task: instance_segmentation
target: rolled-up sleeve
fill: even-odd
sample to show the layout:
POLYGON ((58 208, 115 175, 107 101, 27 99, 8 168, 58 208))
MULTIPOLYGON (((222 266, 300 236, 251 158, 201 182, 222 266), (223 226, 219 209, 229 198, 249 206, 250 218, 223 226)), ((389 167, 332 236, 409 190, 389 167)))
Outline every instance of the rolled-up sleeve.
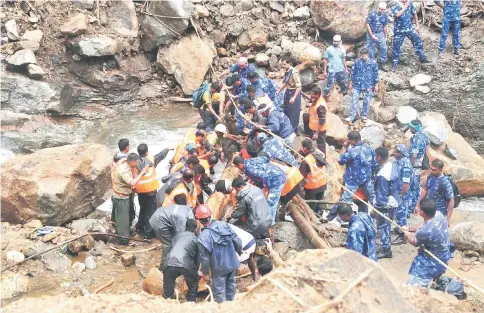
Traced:
POLYGON ((295 84, 295 88, 301 88, 302 86, 299 72, 295 71, 294 71, 292 76, 292 80, 293 79, 295 84))

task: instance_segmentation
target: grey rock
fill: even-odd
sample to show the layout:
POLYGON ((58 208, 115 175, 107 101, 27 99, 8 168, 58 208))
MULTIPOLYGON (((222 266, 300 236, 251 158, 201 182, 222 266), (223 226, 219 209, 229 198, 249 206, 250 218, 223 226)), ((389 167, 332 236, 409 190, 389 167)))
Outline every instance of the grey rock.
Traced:
POLYGON ((283 5, 278 1, 270 1, 269 3, 269 7, 274 10, 280 13, 284 13, 285 11, 284 5, 283 5))
POLYGON ((282 53, 283 49, 279 46, 275 46, 271 49, 271 53, 277 56, 278 56, 282 53))
POLYGON ((42 41, 44 37, 43 32, 40 30, 28 30, 22 35, 21 40, 28 41, 36 41, 42 44, 42 41))
POLYGON ((355 52, 350 52, 346 54, 346 59, 348 60, 352 60, 356 58, 356 56, 355 52))
MULTIPOLYGON (((144 51, 150 51, 162 45, 166 45, 176 38, 178 36, 169 28, 182 35, 189 26, 189 20, 184 18, 175 19, 171 18, 157 18, 164 23, 161 23, 151 16, 143 15, 140 20, 140 29, 143 34, 141 38, 140 43, 144 51)), ((193 7, 188 0, 169 0, 165 1, 149 1, 146 5, 146 9, 153 14, 163 16, 171 16, 176 17, 191 16, 193 9, 193 7)))
POLYGON ((484 231, 482 227, 480 227, 478 222, 474 222, 469 222, 459 223, 452 227, 449 231, 450 238, 455 245, 457 249, 462 250, 469 250, 477 252, 484 256, 484 231))
POLYGON ((219 8, 219 12, 222 16, 227 17, 233 16, 235 13, 234 7, 232 5, 228 4, 224 4, 219 8))
POLYGON ((72 266, 71 269, 76 272, 79 273, 83 272, 84 271, 86 267, 84 263, 79 262, 75 262, 72 266))
POLYGON ((439 146, 443 144, 447 140, 449 133, 446 127, 446 123, 445 117, 438 113, 428 112, 420 118, 421 121, 424 128, 423 132, 429 139, 432 144, 439 146))
POLYGON ((85 259, 84 263, 86 268, 89 269, 95 269, 97 266, 93 256, 89 256, 85 259))
POLYGON ((421 73, 414 75, 410 80, 410 86, 413 87, 417 86, 418 85, 425 85, 429 83, 432 79, 433 78, 429 75, 421 73))
POLYGON ((265 46, 266 48, 271 49, 275 46, 274 42, 270 41, 268 41, 265 46))
POLYGON ((87 30, 86 18, 84 14, 80 13, 77 13, 79 14, 74 15, 71 19, 61 26, 61 33, 65 35, 72 36, 79 35, 85 33, 87 30))
POLYGON ((260 19, 264 18, 264 9, 261 7, 256 7, 251 10, 251 12, 252 16, 257 19, 260 19))
POLYGON ((319 63, 321 60, 322 55, 320 49, 308 43, 304 42, 297 42, 292 45, 291 52, 291 56, 300 63, 308 61, 310 62, 319 63))
POLYGON ((236 10, 238 11, 245 12, 250 11, 254 6, 253 2, 250 0, 242 0, 238 2, 237 2, 236 6, 236 10))
POLYGON ((114 55, 120 52, 122 48, 122 44, 118 40, 105 35, 93 35, 91 36, 85 36, 73 39, 68 42, 68 47, 74 52, 80 55, 91 57, 96 57, 114 55))
POLYGON ((391 91, 407 89, 410 87, 406 79, 403 78, 399 73, 395 72, 380 72, 379 75, 381 80, 385 82, 386 84, 386 89, 387 91, 391 91))
POLYGON ((278 68, 278 60, 277 56, 273 54, 270 58, 269 63, 270 68, 274 70, 278 68))
POLYGON ((291 50, 293 46, 293 42, 287 38, 283 37, 282 37, 280 45, 283 50, 291 50))
POLYGON ((360 130, 360 134, 362 138, 362 140, 366 142, 372 147, 375 149, 381 146, 382 145, 385 138, 385 132, 381 124, 376 123, 370 120, 367 120, 367 122, 365 126, 360 130))
POLYGON ((45 71, 39 66, 35 64, 28 64, 27 67, 28 76, 35 79, 42 79, 45 74, 45 71))
POLYGON ((306 238, 295 224, 291 222, 278 222, 274 227, 274 238, 276 242, 280 242, 279 241, 287 243, 289 247, 298 251, 301 251, 305 249, 312 249, 313 247, 307 238, 306 238))
POLYGON ((243 33, 244 31, 244 27, 242 24, 238 23, 231 23, 228 28, 228 33, 232 36, 237 37, 243 33))
POLYGON ((37 15, 32 11, 30 11, 28 20, 29 20, 30 23, 34 24, 39 22, 39 19, 37 15))
POLYGON ((126 37, 137 37, 139 25, 138 24, 138 20, 134 4, 132 0, 124 0, 122 1, 113 1, 109 7, 107 7, 106 11, 107 21, 106 26, 110 28, 116 32, 120 35, 126 37))
POLYGON ((269 65, 269 61, 270 59, 268 55, 264 53, 258 53, 255 58, 255 63, 259 66, 267 66, 269 65))
POLYGON ((29 154, 41 149, 57 147, 75 143, 74 139, 70 136, 62 135, 64 134, 42 132, 42 128, 33 132, 25 132, 3 131, 0 139, 2 146, 8 148, 16 153, 29 154))
POLYGON ((80 219, 76 220, 74 220, 71 224, 67 225, 68 228, 74 230, 79 234, 83 234, 89 232, 99 232, 103 233, 107 231, 107 226, 103 224, 100 220, 94 219, 80 219))
POLYGON ((12 41, 18 41, 20 38, 17 24, 15 20, 13 19, 6 21, 5 24, 4 24, 8 39, 12 41))
POLYGON ((26 258, 36 254, 43 252, 54 246, 53 244, 40 242, 35 242, 37 243, 28 246, 22 249, 22 251, 26 258))
POLYGON ((286 32, 287 35, 291 37, 295 37, 297 36, 299 32, 296 25, 294 24, 290 26, 289 27, 286 32))
POLYGON ((95 0, 71 0, 72 3, 77 7, 83 9, 92 10, 94 7, 95 0))
MULTIPOLYGON (((222 45, 225 43, 226 37, 226 33, 220 30, 216 29, 209 34, 209 36, 213 41, 215 45, 222 45)), ((241 33, 243 30, 242 28, 242 30, 241 33)))
POLYGON ((398 106, 396 107, 405 106, 409 106, 416 107, 417 104, 421 101, 419 96, 417 95, 413 92, 409 90, 397 90, 395 91, 390 91, 386 93, 385 100, 385 105, 390 106, 398 106))
POLYGON ((194 6, 194 10, 197 17, 199 18, 203 18, 211 16, 209 11, 205 6, 198 4, 194 6))
POLYGON ((40 42, 35 40, 22 40, 18 42, 18 45, 23 49, 32 50, 30 51, 37 52, 40 47, 40 42))
POLYGON ((400 124, 405 125, 418 118, 418 112, 413 107, 407 106, 403 106, 399 108, 398 109, 397 114, 397 118, 400 124))
POLYGON ((293 13, 293 17, 296 19, 305 20, 303 19, 308 19, 310 16, 310 11, 309 7, 305 6, 303 7, 297 8, 293 13))
POLYGON ((1 110, 0 113, 2 117, 2 125, 5 126, 19 126, 23 124, 25 122, 30 120, 32 116, 25 114, 21 113, 17 113, 9 110, 1 110))
POLYGON ((71 261, 65 254, 61 254, 58 250, 54 250, 49 252, 48 252, 40 256, 40 259, 44 265, 47 269, 56 272, 63 272, 71 267, 71 261))
POLYGON ((10 56, 8 56, 5 60, 9 65, 14 66, 23 66, 29 64, 33 64, 37 63, 35 55, 31 50, 24 49, 18 51, 14 54, 10 56))
POLYGON ((430 87, 422 85, 417 85, 414 87, 416 92, 423 94, 428 94, 430 91, 430 87))
POLYGON ((13 250, 11 250, 7 252, 5 256, 7 261, 9 262, 16 263, 23 261, 25 258, 24 254, 23 254, 19 251, 13 250))
POLYGON ((307 68, 309 69, 302 70, 300 73, 301 83, 303 87, 307 86, 311 86, 315 80, 316 76, 312 68, 307 68))

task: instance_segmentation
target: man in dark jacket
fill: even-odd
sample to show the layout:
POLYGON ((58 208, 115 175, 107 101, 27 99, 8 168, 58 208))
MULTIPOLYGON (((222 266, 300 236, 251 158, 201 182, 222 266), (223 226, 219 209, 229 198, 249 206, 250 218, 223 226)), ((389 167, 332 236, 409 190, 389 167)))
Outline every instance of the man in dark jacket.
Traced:
POLYGON ((265 238, 268 236, 268 229, 272 223, 272 219, 268 203, 262 190, 255 186, 247 184, 242 178, 238 177, 231 183, 236 192, 237 205, 236 208, 232 214, 232 218, 239 219, 242 217, 246 217, 247 231, 253 235, 256 239, 265 238))
POLYGON ((156 235, 162 243, 162 253, 160 265, 160 270, 163 271, 165 265, 164 262, 172 248, 172 241, 174 237, 184 231, 188 219, 195 219, 191 208, 187 204, 186 196, 183 194, 175 196, 175 204, 165 207, 157 209, 149 221, 154 230, 156 235))
POLYGON ((230 227, 227 223, 211 219, 211 210, 204 205, 199 205, 196 210, 195 216, 199 220, 203 227, 198 239, 198 245, 201 268, 199 272, 200 276, 205 277, 211 272, 212 286, 212 290, 217 303, 234 300, 236 292, 236 283, 235 276, 240 264, 238 260, 238 254, 242 254, 242 244, 241 240, 230 227))
POLYGON ((195 234, 197 227, 197 222, 193 219, 188 219, 186 223, 186 230, 173 238, 174 245, 166 259, 165 264, 165 268, 163 272, 163 297, 168 299, 173 298, 176 279, 180 276, 183 275, 186 281, 188 288, 187 296, 186 297, 187 301, 191 301, 195 302, 198 288, 198 269, 199 265, 198 258, 198 247, 197 242, 198 238, 195 234))

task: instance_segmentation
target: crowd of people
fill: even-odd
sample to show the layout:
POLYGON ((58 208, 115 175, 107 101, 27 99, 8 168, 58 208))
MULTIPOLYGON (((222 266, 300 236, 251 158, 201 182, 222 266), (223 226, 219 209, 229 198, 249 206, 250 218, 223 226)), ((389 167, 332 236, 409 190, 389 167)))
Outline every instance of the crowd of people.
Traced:
MULTIPOLYGON (((327 187, 326 132, 330 126, 326 118, 327 100, 336 81, 343 94, 353 89, 353 98, 348 123, 356 121, 359 96, 364 93, 363 107, 360 113, 362 120, 366 120, 372 93, 378 91, 378 68, 383 69, 386 58, 387 23, 386 4, 382 3, 377 11, 371 12, 367 18, 368 48, 360 49, 360 57, 352 67, 350 85, 346 86, 346 64, 340 36, 336 35, 331 46, 325 51, 323 75, 327 76, 326 88, 313 87, 308 95, 302 92, 301 78, 291 57, 283 57, 281 62, 285 72, 282 87, 269 79, 260 77, 244 56, 223 75, 232 74, 224 80, 200 87, 194 95, 194 106, 198 108, 202 120, 196 128, 190 129, 175 150, 170 163, 170 174, 162 178, 161 189, 156 174, 156 165, 171 152, 167 149, 151 155, 146 144, 139 145, 136 153, 130 153, 129 139, 119 139, 119 151, 114 157, 112 174, 113 202, 112 220, 119 235, 129 237, 134 215, 133 190, 138 196, 140 210, 136 231, 149 240, 155 236, 162 241, 161 270, 164 276, 164 297, 173 298, 176 277, 184 275, 188 288, 187 301, 195 301, 199 277, 206 279, 210 273, 213 293, 217 303, 234 299, 236 292, 235 274, 241 262, 247 262, 254 280, 272 270, 272 262, 266 257, 254 257, 256 240, 270 238, 270 230, 277 220, 285 220, 288 204, 298 194, 303 197, 314 212, 326 221, 337 221, 348 226, 347 247, 373 260, 392 257, 392 245, 409 243, 421 248, 410 269, 408 283, 424 286, 444 272, 445 268, 422 250, 427 249, 445 263, 449 261, 451 245, 447 229, 454 209, 454 192, 452 180, 443 173, 444 163, 436 158, 430 163, 427 156, 429 141, 422 131, 422 123, 416 119, 409 124, 412 134, 410 147, 398 143, 391 151, 385 147, 374 149, 363 141, 359 132, 350 131, 337 163, 345 167, 344 186, 340 202, 332 207, 328 215, 324 217, 322 201, 327 187), (203 203, 214 191, 230 195, 234 209, 229 223, 213 219, 211 208, 203 203), (236 166, 241 174, 233 180, 214 180, 215 167, 219 162, 236 166), (298 152, 294 150, 301 115, 303 119, 305 137, 298 152), (407 227, 407 218, 414 213, 423 217, 423 225, 416 227, 407 227), (401 228, 395 229, 397 237, 392 241, 392 225, 388 219, 395 220, 401 228), (301 114, 302 97, 309 101, 306 113, 301 114), (369 215, 366 202, 381 213, 369 215), (431 174, 422 180, 422 172, 428 168, 431 174), (380 56, 376 62, 375 46, 380 47, 380 56), (225 83, 230 94, 222 93, 225 83), (375 242, 378 234, 380 245, 375 242)), ((411 1, 402 0, 392 6, 395 24, 392 66, 398 65, 401 44, 406 36, 410 38, 422 62, 426 62, 419 37, 415 9, 411 1)), ((439 52, 444 50, 447 26, 452 25, 454 32, 454 53, 458 53, 458 19, 448 11, 456 10, 458 1, 444 1, 445 23, 439 52)))

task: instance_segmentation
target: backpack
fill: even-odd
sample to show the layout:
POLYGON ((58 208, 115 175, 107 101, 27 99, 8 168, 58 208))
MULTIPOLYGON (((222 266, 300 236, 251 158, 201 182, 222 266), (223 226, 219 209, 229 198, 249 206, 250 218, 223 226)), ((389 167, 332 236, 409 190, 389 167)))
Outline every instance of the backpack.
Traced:
POLYGON ((424 170, 428 170, 430 167, 430 163, 427 153, 427 151, 425 151, 424 154, 422 161, 421 169, 424 170))
MULTIPOLYGON (((460 193, 460 191, 452 177, 449 175, 445 174, 444 179, 446 176, 449 180, 452 186, 454 197, 454 208, 457 208, 459 205, 462 199, 462 197, 460 193)), ((443 188, 442 185, 442 179, 439 183, 438 189, 439 193, 444 194, 443 188)))
POLYGON ((192 96, 193 106, 194 108, 198 108, 198 109, 202 107, 204 103, 203 98, 204 93, 208 90, 209 90, 209 85, 207 81, 205 81, 201 86, 194 91, 192 96))

